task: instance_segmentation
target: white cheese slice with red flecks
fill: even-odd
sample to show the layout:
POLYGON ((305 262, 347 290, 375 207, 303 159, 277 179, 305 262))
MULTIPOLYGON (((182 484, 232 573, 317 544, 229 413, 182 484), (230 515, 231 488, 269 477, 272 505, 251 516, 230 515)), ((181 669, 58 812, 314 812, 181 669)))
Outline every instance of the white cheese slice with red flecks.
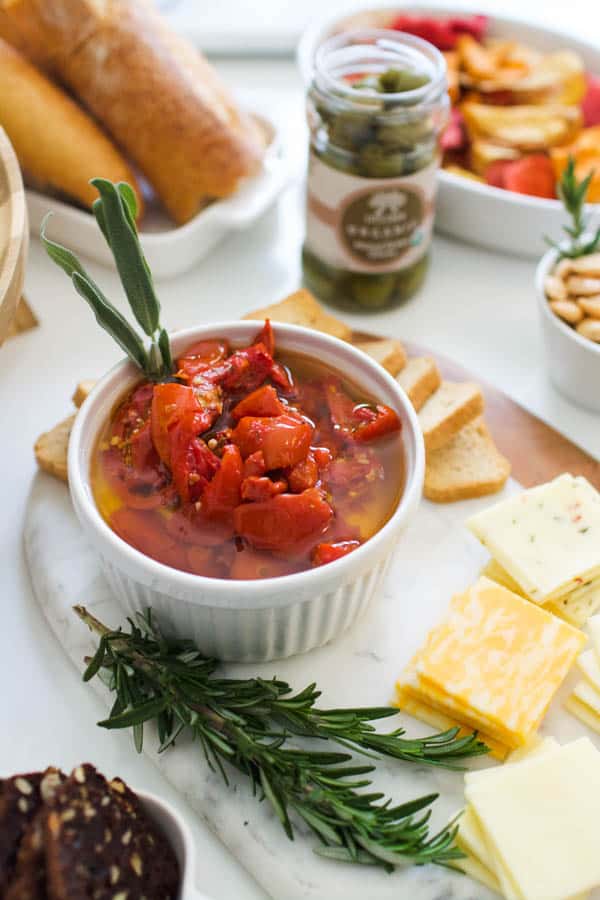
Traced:
POLYGON ((600 576, 600 494, 585 478, 564 474, 551 482, 522 492, 472 517, 467 523, 467 527, 488 549, 493 557, 520 586, 529 598, 541 604, 560 597, 600 576))
POLYGON ((600 817, 600 754, 588 738, 582 738, 572 743, 495 770, 494 777, 467 781, 465 795, 473 810, 494 860, 498 860, 519 895, 525 900, 565 900, 600 885, 600 858, 597 841, 597 823, 600 817))
POLYGON ((600 576, 586 582, 581 586, 560 597, 548 602, 546 608, 577 627, 585 625, 589 618, 600 609, 600 576))
POLYGON ((598 663, 600 666, 600 615, 591 617, 588 621, 588 628, 592 645, 598 663))

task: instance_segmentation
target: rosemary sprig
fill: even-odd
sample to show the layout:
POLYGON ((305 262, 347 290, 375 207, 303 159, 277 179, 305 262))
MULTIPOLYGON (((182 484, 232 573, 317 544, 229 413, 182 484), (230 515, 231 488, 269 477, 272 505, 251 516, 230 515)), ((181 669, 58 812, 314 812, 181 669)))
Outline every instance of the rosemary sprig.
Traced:
POLYGON ((255 793, 268 800, 290 840, 294 835, 293 817, 303 820, 322 843, 318 854, 338 860, 386 867, 430 862, 447 865, 464 856, 455 844, 456 826, 453 822, 432 837, 429 833, 430 806, 438 796, 434 793, 394 807, 381 793, 367 792, 375 763, 357 764, 349 753, 315 749, 292 743, 292 736, 325 740, 376 759, 378 755, 430 765, 458 769, 457 761, 489 751, 474 735, 458 738, 458 728, 422 739, 405 739, 402 728, 380 735, 371 723, 397 713, 390 707, 321 710, 315 704, 320 694, 313 683, 294 696, 288 683, 278 680, 220 678, 216 675, 217 661, 203 657, 191 641, 165 639, 149 610, 130 621, 130 632, 111 631, 81 606, 74 611, 101 639, 84 675, 85 682, 98 675, 117 695, 109 717, 98 724, 107 729, 133 728, 138 752, 142 747, 144 723, 156 721, 161 753, 173 745, 178 737, 187 731, 201 746, 209 766, 228 782, 227 763, 249 778, 255 793))
POLYGON ((134 191, 126 182, 116 184, 98 177, 91 181, 101 196, 93 203, 93 213, 112 253, 130 306, 137 322, 150 341, 148 349, 136 330, 106 297, 72 252, 47 237, 46 231, 51 212, 46 216, 41 228, 41 240, 50 258, 66 272, 78 293, 88 302, 98 322, 113 338, 134 363, 153 381, 170 380, 174 369, 168 334, 160 324, 160 304, 155 291, 152 277, 141 247, 136 226, 137 204, 134 191))
POLYGON ((595 233, 587 242, 582 240, 588 226, 588 218, 585 214, 585 203, 590 183, 594 175, 594 171, 590 172, 583 180, 579 181, 575 174, 575 161, 570 155, 567 164, 557 188, 559 197, 571 219, 572 224, 564 226, 564 230, 569 237, 569 242, 557 242, 545 237, 546 242, 559 252, 559 258, 577 258, 593 252, 597 249, 600 243, 600 226, 595 233))

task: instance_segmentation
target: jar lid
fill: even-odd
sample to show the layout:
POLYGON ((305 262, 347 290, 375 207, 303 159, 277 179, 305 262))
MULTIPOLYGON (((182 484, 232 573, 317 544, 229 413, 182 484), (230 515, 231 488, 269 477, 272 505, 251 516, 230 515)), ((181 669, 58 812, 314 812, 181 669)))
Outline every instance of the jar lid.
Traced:
POLYGON ((343 106, 380 107, 384 103, 386 110, 399 110, 436 104, 446 92, 446 62, 441 52, 434 46, 421 38, 394 30, 378 29, 362 29, 343 33, 330 38, 319 47, 314 59, 314 83, 318 90, 335 98, 336 102, 343 106), (414 76, 415 86, 393 91, 393 82, 383 91, 362 81, 359 91, 356 86, 357 80, 363 76, 380 75, 390 70, 414 76))

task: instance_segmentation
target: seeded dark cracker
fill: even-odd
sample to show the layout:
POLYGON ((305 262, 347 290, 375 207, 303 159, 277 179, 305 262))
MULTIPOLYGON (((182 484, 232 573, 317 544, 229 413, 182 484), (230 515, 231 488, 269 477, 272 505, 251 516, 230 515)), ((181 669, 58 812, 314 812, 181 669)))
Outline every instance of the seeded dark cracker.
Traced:
POLYGON ((30 823, 41 807, 40 783, 42 778, 42 773, 29 773, 3 780, 0 795, 0 897, 2 897, 13 875, 19 848, 25 832, 30 823))
POLYGON ((43 804, 28 826, 21 842, 12 879, 4 895, 2 900, 47 900, 45 853, 45 823, 49 808, 52 804, 57 789, 66 776, 54 769, 49 769, 44 774, 40 782, 40 794, 43 804))
POLYGON ((46 853, 48 896, 53 900, 117 900, 133 900, 144 896, 150 900, 176 900, 179 889, 179 869, 173 850, 165 837, 146 816, 136 796, 119 779, 109 784, 91 765, 76 768, 57 794, 55 806, 49 813, 46 823, 46 853))

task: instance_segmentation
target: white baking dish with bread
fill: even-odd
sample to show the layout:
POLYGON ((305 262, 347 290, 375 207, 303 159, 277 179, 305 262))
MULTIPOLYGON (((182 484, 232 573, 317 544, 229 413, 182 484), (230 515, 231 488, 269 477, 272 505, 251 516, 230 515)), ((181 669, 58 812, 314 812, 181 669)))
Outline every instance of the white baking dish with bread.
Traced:
POLYGON ((104 263, 110 256, 88 211, 95 197, 88 183, 93 176, 131 182, 141 201, 143 184, 147 214, 141 209, 140 226, 149 262, 157 278, 174 275, 193 265, 228 229, 246 226, 269 205, 286 181, 286 168, 272 124, 238 105, 200 51, 170 30, 147 0, 0 0, 0 121, 15 146, 28 185, 31 226, 36 232, 47 209, 60 209, 61 231, 52 236, 104 263))

